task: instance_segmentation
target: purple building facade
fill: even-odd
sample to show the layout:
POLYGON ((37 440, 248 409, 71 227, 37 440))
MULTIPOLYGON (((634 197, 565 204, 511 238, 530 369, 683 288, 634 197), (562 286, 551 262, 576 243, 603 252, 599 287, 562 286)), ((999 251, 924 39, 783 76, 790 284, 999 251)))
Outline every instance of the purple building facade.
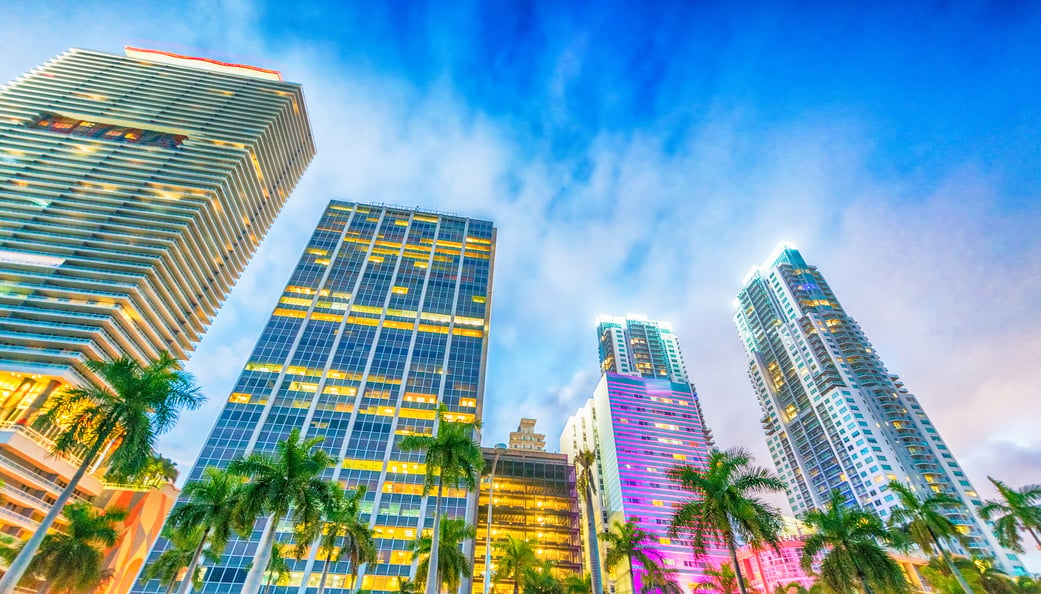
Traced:
MULTIPOLYGON (((713 567, 730 560, 724 548, 714 549, 698 559, 693 556, 689 541, 684 538, 669 538, 667 533, 675 507, 694 495, 680 489, 666 474, 672 466, 683 464, 704 468, 709 448, 695 389, 688 383, 607 372, 602 377, 590 402, 568 421, 561 439, 561 450, 572 455, 583 449, 593 449, 597 454, 597 470, 599 489, 598 532, 606 531, 617 521, 633 520, 644 530, 653 534, 662 565, 675 572, 674 578, 685 592, 692 592, 695 584, 703 580, 705 566, 713 567)), ((629 577, 627 566, 604 577, 605 590, 617 594, 640 591, 643 570, 636 566, 635 576, 629 577)))

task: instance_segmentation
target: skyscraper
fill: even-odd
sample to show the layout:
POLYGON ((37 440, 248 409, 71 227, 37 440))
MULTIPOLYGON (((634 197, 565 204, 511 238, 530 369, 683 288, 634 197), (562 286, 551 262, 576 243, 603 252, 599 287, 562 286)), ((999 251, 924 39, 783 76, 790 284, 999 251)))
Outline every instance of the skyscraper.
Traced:
MULTIPOLYGON (((224 467, 233 458, 251 452, 269 452, 295 428, 307 437, 323 437, 321 446, 338 461, 324 476, 351 489, 363 485, 368 488, 363 513, 374 529, 381 562, 368 567, 361 587, 366 590, 398 591, 398 578, 413 575, 411 544, 424 527, 432 527, 432 506, 422 494, 425 471, 422 452, 401 452, 397 446, 403 435, 432 433, 439 403, 447 408, 448 419, 471 421, 481 416, 496 230, 490 222, 416 210, 334 201, 325 210, 188 479, 197 481, 206 467, 224 467)), ((203 593, 228 592, 242 586, 266 518, 249 539, 233 541, 218 564, 208 570, 203 593)), ((273 588, 272 592, 295 592, 318 583, 324 562, 313 552, 302 561, 290 561, 290 586, 273 588)), ((462 517, 473 511, 466 491, 447 489, 443 507, 449 516, 462 517)), ((349 586, 347 561, 331 565, 326 587, 335 589, 349 586)), ((281 542, 292 539, 292 526, 280 525, 276 536, 281 542)), ((134 592, 163 591, 155 581, 138 584, 134 592)), ((162 540, 152 552, 153 558, 166 547, 162 540)))
MULTIPOLYGON (((629 315, 625 318, 602 317, 598 329, 603 375, 590 400, 568 420, 560 438, 560 448, 572 461, 580 450, 595 451, 597 495, 594 505, 596 532, 608 531, 614 522, 632 520, 659 540, 652 547, 659 552, 665 568, 673 571, 680 586, 689 593, 702 578, 704 565, 715 566, 727 560, 725 551, 713 550, 699 560, 694 558, 688 541, 666 537, 675 505, 693 496, 679 489, 666 474, 671 467, 683 464, 702 468, 710 448, 695 389, 688 379, 677 338, 667 324, 629 315)), ((603 577, 604 590, 625 593, 639 591, 644 571, 638 568, 631 580, 627 567, 603 577)), ((595 556, 604 557, 597 535, 586 535, 586 564, 596 565, 595 556)))
POLYGON ((891 375, 856 321, 846 313, 817 267, 808 265, 794 247, 783 243, 762 266, 750 272, 739 295, 735 323, 749 359, 748 371, 764 414, 762 422, 774 464, 789 486, 788 499, 797 514, 822 505, 832 490, 838 489, 850 499, 886 515, 898 502, 885 486, 893 480, 909 483, 920 494, 945 493, 961 500, 965 507, 948 512, 961 529, 972 552, 991 556, 1007 571, 1023 572, 1017 557, 999 546, 988 526, 978 516, 980 497, 921 406, 896 375, 891 375))
POLYGON ((602 371, 652 378, 661 378, 679 382, 687 382, 687 374, 678 340, 668 323, 647 320, 646 316, 630 315, 625 317, 611 316, 601 316, 598 325, 600 363, 602 371))
MULTIPOLYGON (((182 360, 194 348, 315 153, 301 87, 281 80, 278 72, 128 47, 125 56, 72 49, 0 89, 0 477, 7 506, 0 515, 0 531, 20 537, 34 530, 79 461, 50 456, 48 439, 26 426, 52 393, 93 378, 85 362, 127 355, 144 363, 165 350, 182 360)), ((87 476, 79 485, 77 497, 89 498, 101 492, 99 476, 87 476)))

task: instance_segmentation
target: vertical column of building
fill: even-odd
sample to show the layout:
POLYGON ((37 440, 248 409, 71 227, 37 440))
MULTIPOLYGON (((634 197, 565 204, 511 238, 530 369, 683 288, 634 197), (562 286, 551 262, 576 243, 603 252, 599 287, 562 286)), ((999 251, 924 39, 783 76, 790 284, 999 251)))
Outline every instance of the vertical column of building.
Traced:
MULTIPOLYGON (((381 562, 363 570, 363 589, 397 591, 397 578, 410 577, 411 547, 425 519, 422 454, 401 452, 397 445, 405 434, 430 434, 435 430, 437 406, 443 403, 450 419, 473 421, 478 416, 482 393, 494 233, 491 223, 417 211, 335 202, 327 208, 191 474, 194 481, 206 466, 220 466, 249 451, 270 451, 296 427, 307 436, 324 438, 320 446, 333 454, 338 463, 324 475, 347 488, 367 487, 363 511, 375 531, 381 562)), ((249 539, 231 546, 218 565, 209 570, 204 592, 223 592, 243 580, 262 526, 249 539)), ((290 586, 279 591, 302 591, 316 582, 326 562, 312 555, 290 563, 290 586)), ((328 588, 348 587, 349 564, 345 560, 329 566, 328 588)), ((452 490, 444 507, 450 516, 465 514, 467 494, 452 490)), ((135 591, 156 592, 156 582, 140 584, 135 591)), ((279 541, 292 539, 288 525, 278 535, 279 541)))
POLYGON ((993 558, 1010 572, 1022 569, 1017 557, 1000 547, 976 511, 982 501, 919 404, 886 368, 856 321, 846 314, 822 275, 791 246, 781 246, 762 267, 752 271, 739 295, 735 323, 749 359, 749 374, 764 413, 762 422, 774 463, 788 484, 789 500, 797 514, 822 505, 832 490, 838 490, 862 506, 871 507, 885 515, 898 503, 886 486, 891 480, 906 482, 921 493, 942 492, 962 500, 964 508, 949 511, 951 519, 963 528, 970 550, 993 558))

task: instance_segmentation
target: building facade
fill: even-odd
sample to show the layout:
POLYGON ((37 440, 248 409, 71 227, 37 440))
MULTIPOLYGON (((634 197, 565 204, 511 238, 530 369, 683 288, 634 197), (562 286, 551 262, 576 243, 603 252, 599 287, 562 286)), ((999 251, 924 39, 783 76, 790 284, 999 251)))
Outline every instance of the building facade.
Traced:
POLYGON ((599 352, 602 371, 682 382, 689 381, 678 340, 669 323, 649 320, 644 316, 630 315, 625 317, 613 316, 600 316, 598 324, 599 352))
MULTIPOLYGON (((438 406, 445 405, 450 420, 470 421, 481 418, 496 229, 490 222, 416 210, 334 201, 328 205, 203 449, 188 480, 197 480, 206 467, 225 467, 231 459, 252 452, 269 452, 295 428, 306 437, 322 437, 321 446, 338 461, 324 476, 350 489, 363 485, 368 489, 362 513, 374 529, 381 562, 363 569, 362 590, 398 591, 398 578, 414 577, 411 547, 418 533, 433 526, 433 500, 423 495, 423 453, 401 451, 397 446, 404 435, 433 432, 438 406)), ((219 563, 209 568, 203 593, 228 592, 242 585, 266 520, 259 521, 251 538, 232 541, 219 563)), ((301 561, 290 560, 290 585, 273 587, 274 592, 300 592, 317 585, 324 563, 312 553, 301 561)), ((450 517, 467 517, 475 495, 448 488, 443 508, 450 517)), ((330 566, 327 591, 340 591, 350 586, 346 561, 330 566)), ((162 592, 157 582, 139 583, 134 592, 162 592)), ((276 539, 290 541, 292 526, 279 525, 276 539)), ((166 545, 161 540, 151 554, 159 555, 166 545)))
POLYGON ((524 418, 520 420, 517 430, 510 433, 509 440, 509 449, 515 449, 541 451, 545 451, 545 434, 540 434, 535 432, 536 419, 524 418))
POLYGON ((1025 571, 1016 556, 1000 547, 988 526, 977 515, 982 500, 917 400, 887 368, 856 321, 846 313, 817 267, 807 264, 798 250, 787 244, 780 246, 764 265, 751 272, 738 296, 734 320, 749 359, 748 372, 763 412, 762 423, 775 465, 788 486, 788 499, 797 515, 824 504, 832 490, 838 490, 862 506, 875 509, 884 516, 898 503, 886 484, 893 480, 909 483, 919 494, 946 493, 963 501, 964 508, 950 511, 951 518, 963 531, 971 552, 994 558, 1001 567, 1012 574, 1025 571))
MULTIPOLYGON (((145 50, 128 49, 125 56, 73 49, 42 65, 0 89, 0 476, 4 506, 0 511, 0 531, 22 539, 34 530, 80 462, 77 458, 50 456, 50 433, 31 430, 32 421, 51 395, 94 378, 85 363, 127 355, 143 363, 166 351, 182 360, 193 349, 316 152, 300 86, 282 81, 277 72, 145 50)), ((88 500, 101 494, 104 487, 100 473, 80 481, 75 497, 88 500)))
MULTIPOLYGON (((566 455, 518 448, 503 449, 483 448, 487 478, 482 482, 476 510, 476 535, 473 593, 484 594, 486 548, 491 527, 491 564, 493 576, 501 554, 495 546, 510 536, 531 542, 539 559, 551 561, 557 578, 582 574, 582 546, 575 471, 566 455), (489 501, 493 501, 489 520, 489 501)), ((513 580, 502 578, 493 582, 490 591, 499 594, 513 593, 513 580)))

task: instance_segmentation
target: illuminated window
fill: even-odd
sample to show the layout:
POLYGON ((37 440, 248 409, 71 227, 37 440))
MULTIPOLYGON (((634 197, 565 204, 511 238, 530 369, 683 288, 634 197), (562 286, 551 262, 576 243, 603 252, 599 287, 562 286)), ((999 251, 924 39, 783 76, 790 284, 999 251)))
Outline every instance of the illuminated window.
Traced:
POLYGON ((84 121, 51 113, 42 113, 27 124, 29 128, 50 130, 56 132, 79 137, 101 139, 162 148, 178 148, 188 137, 184 135, 174 134, 152 130, 120 126, 109 124, 84 121))

